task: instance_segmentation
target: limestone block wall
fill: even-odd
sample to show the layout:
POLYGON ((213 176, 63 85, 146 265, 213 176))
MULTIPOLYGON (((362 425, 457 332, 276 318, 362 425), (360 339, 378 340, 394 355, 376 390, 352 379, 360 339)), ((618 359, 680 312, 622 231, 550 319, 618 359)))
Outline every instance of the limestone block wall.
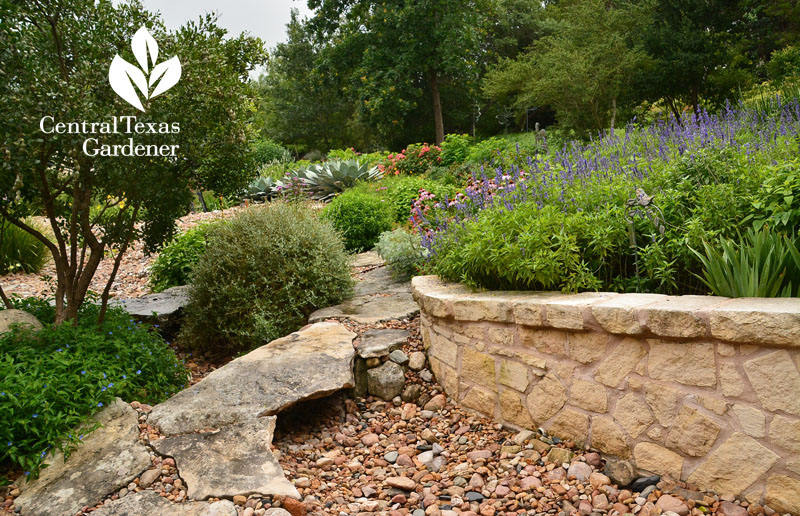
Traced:
POLYGON ((779 512, 800 513, 800 299, 732 299, 707 296, 670 296, 642 294, 586 293, 474 292, 458 284, 445 284, 432 275, 413 278, 413 293, 422 310, 422 334, 433 372, 450 397, 473 410, 518 428, 544 428, 554 435, 587 445, 605 454, 634 462, 637 470, 688 481, 702 488, 767 504, 779 512))

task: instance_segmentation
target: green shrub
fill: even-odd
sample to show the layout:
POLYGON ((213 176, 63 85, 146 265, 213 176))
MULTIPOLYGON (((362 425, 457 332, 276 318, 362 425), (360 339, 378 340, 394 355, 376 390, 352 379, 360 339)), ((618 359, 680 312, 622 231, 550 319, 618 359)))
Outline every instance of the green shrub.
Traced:
POLYGON ((420 190, 425 190, 435 195, 438 200, 442 200, 446 197, 451 199, 455 196, 457 189, 452 185, 447 185, 424 177, 414 176, 406 176, 395 178, 390 178, 382 184, 386 189, 378 193, 387 200, 391 207, 395 222, 404 223, 408 221, 411 215, 411 210, 414 202, 419 196, 420 190))
POLYGON ((774 166, 767 167, 767 176, 757 194, 753 203, 754 214, 753 218, 755 227, 760 227, 765 224, 783 230, 796 231, 800 224, 800 162, 794 160, 774 166))
POLYGON ((448 134, 441 146, 442 151, 441 158, 442 156, 441 165, 448 166, 465 162, 469 153, 469 150, 472 144, 472 138, 466 134, 448 134))
MULTIPOLYGON (((26 273, 39 272, 49 260, 49 251, 43 242, 18 227, 0 219, 0 275, 21 271, 26 273)), ((26 223, 46 235, 46 229, 29 218, 26 223)))
POLYGON ((208 229, 206 251, 195 266, 181 336, 188 345, 197 349, 218 353, 245 352, 294 331, 304 324, 311 311, 338 303, 352 292, 352 284, 347 257, 340 239, 331 225, 314 217, 308 206, 295 203, 274 202, 244 210, 234 218, 216 224, 208 229))
POLYGON ((416 233, 411 233, 401 227, 392 231, 388 231, 381 234, 375 246, 375 250, 386 262, 394 277, 403 280, 408 279, 416 273, 423 262, 428 251, 422 247, 420 236, 416 233))
POLYGON ((450 242, 441 245, 432 271, 448 280, 464 282, 469 285, 502 290, 561 290, 565 291, 596 290, 606 281, 619 275, 621 270, 627 267, 628 236, 623 214, 619 208, 599 213, 565 213, 552 206, 538 207, 535 203, 526 203, 509 212, 501 206, 484 210, 476 220, 468 222, 462 230, 453 232, 450 242))
POLYGON ((277 163, 285 163, 292 160, 291 153, 285 148, 279 144, 269 139, 259 139, 252 144, 252 150, 255 162, 258 165, 277 163))
POLYGON ((729 297, 797 297, 800 292, 800 252, 793 241, 765 226, 759 230, 749 229, 744 237, 737 243, 725 238, 720 238, 716 247, 704 242, 704 254, 694 251, 703 264, 703 273, 702 280, 714 294, 729 297))
POLYGON ((160 292, 170 287, 188 284, 191 277, 191 273, 193 268, 206 248, 206 235, 209 225, 205 225, 190 229, 179 235, 169 244, 163 248, 151 266, 149 283, 153 292, 160 292))
POLYGON ((388 152, 381 151, 369 153, 360 153, 351 148, 347 149, 338 149, 330 150, 327 155, 327 160, 338 161, 345 161, 356 160, 364 164, 371 166, 376 166, 386 159, 388 152))
POLYGON ((392 211, 389 205, 383 200, 375 196, 358 191, 350 190, 335 198, 323 211, 321 217, 325 220, 330 221, 343 238, 346 249, 350 251, 359 251, 372 249, 380 234, 391 229, 393 221, 392 211))
POLYGON ((45 324, 45 328, 35 333, 24 328, 0 335, 0 411, 3 415, 3 423, 0 427, 0 462, 16 465, 35 477, 47 452, 57 448, 69 453, 92 428, 86 422, 90 416, 119 397, 125 400, 157 403, 184 387, 187 381, 186 371, 177 360, 172 350, 150 326, 133 322, 128 314, 119 308, 109 308, 102 327, 97 327, 97 304, 83 303, 77 325, 65 324, 53 328, 55 312, 47 300, 14 298, 15 307, 31 312, 45 324))
POLYGON ((793 79, 796 80, 800 77, 800 47, 789 46, 782 49, 773 51, 770 60, 767 64, 767 69, 770 79, 777 84, 781 84, 785 81, 793 79))

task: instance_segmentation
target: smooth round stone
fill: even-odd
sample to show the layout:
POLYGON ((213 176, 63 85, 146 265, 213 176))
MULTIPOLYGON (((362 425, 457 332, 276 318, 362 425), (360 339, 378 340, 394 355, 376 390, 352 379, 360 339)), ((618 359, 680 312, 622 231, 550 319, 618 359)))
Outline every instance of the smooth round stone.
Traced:
POLYGON ((389 451, 384 455, 384 459, 388 462, 393 464, 394 463, 395 463, 399 455, 400 454, 396 451, 389 451))

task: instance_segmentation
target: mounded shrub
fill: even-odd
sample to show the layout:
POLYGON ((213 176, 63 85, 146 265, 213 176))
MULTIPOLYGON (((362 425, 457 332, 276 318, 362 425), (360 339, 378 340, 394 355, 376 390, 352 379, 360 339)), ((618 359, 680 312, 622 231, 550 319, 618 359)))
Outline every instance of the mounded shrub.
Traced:
POLYGON ((0 334, 0 411, 3 415, 3 423, 0 427, 0 463, 15 465, 35 477, 48 451, 61 448, 66 454, 80 444, 81 439, 93 429, 87 422, 89 417, 119 397, 126 401, 139 401, 153 404, 162 401, 185 386, 187 380, 185 368, 179 363, 173 351, 150 326, 133 322, 128 314, 119 308, 109 307, 103 326, 97 327, 98 305, 94 303, 83 303, 76 325, 64 324, 54 328, 55 311, 47 300, 35 298, 25 299, 11 298, 15 307, 33 313, 45 326, 37 332, 24 328, 0 334))
POLYGON ((258 165, 280 162, 281 163, 291 161, 291 153, 285 148, 279 144, 269 139, 262 139, 255 141, 252 145, 252 150, 255 161, 258 165))
MULTIPOLYGON (((0 275, 21 271, 26 273, 39 272, 49 260, 49 251, 43 243, 32 235, 14 225, 0 219, 0 275)), ((45 231, 43 227, 30 219, 25 222, 41 232, 45 231)))
POLYGON ((178 235, 171 243, 164 247, 151 266, 149 283, 151 288, 154 292, 161 292, 171 287, 189 284, 192 270, 206 248, 206 238, 207 226, 198 226, 178 235))
POLYGON ((336 304, 351 294, 353 282, 349 272, 348 259, 339 236, 329 222, 315 218, 308 206, 296 203, 274 202, 267 205, 253 207, 228 220, 209 227, 207 235, 208 246, 194 268, 188 304, 180 337, 188 345, 196 349, 216 353, 232 353, 245 352, 296 330, 304 324, 308 315, 316 309, 336 304))
POLYGON ((415 274, 427 254, 427 250, 421 246, 421 238, 418 233, 413 233, 401 228, 382 233, 375 247, 376 252, 385 260, 394 277, 398 279, 407 279, 415 274))
POLYGON ((346 249, 352 251, 358 251, 372 249, 381 234, 391 229, 393 222, 393 213, 388 203, 378 197, 356 190, 349 190, 334 199, 322 212, 322 218, 331 222, 336 229, 343 237, 346 249))

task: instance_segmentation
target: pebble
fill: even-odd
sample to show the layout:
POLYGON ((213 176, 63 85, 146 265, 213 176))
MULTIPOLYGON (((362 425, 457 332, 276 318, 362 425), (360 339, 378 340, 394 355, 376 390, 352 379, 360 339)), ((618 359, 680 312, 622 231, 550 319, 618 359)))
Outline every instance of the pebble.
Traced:
POLYGON ((400 365, 405 365, 409 362, 409 358, 406 353, 399 349, 396 349, 389 354, 389 360, 390 360, 400 365))
POLYGON ((413 371, 418 371, 422 370, 425 366, 426 360, 426 356, 424 352, 419 351, 415 351, 409 356, 409 360, 408 367, 413 371))
POLYGON ((413 479, 406 477, 391 477, 386 479, 386 484, 390 486, 395 488, 400 489, 407 491, 412 491, 416 488, 416 483, 413 479))

